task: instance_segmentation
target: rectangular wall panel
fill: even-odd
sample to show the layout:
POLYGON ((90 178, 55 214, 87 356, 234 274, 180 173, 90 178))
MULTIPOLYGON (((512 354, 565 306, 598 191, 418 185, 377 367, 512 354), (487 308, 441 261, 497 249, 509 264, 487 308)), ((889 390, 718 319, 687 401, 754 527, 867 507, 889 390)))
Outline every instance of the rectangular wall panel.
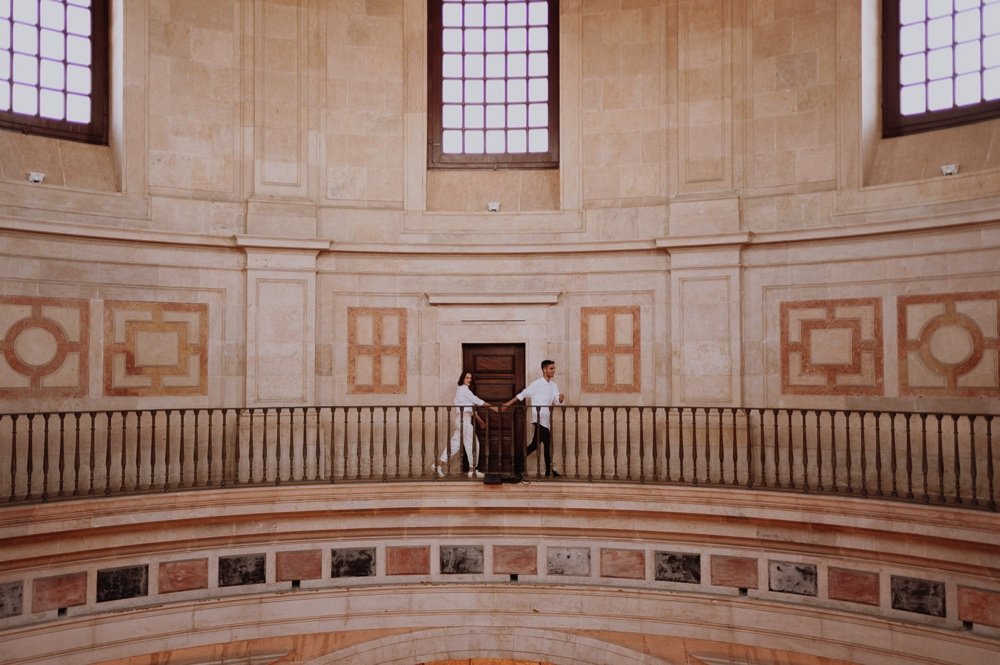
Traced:
POLYGON ((738 339, 738 320, 734 315, 733 277, 726 275, 713 275, 704 277, 680 277, 677 286, 679 293, 673 313, 677 318, 674 329, 678 336, 674 344, 675 352, 674 380, 676 392, 683 402, 708 404, 729 403, 734 399, 734 373, 739 366, 735 354, 734 339, 738 339))
POLYGON ((256 4, 255 21, 254 77, 256 90, 254 120, 256 142, 255 151, 255 192, 284 195, 306 195, 306 187, 308 97, 306 81, 308 65, 308 5, 294 0, 261 0, 256 4))
POLYGON ((292 401, 302 403, 308 400, 311 369, 309 359, 307 334, 312 328, 307 322, 311 304, 309 282, 304 279, 283 279, 257 278, 253 284, 255 300, 250 324, 253 328, 253 348, 248 348, 248 357, 254 373, 248 376, 248 396, 252 394, 254 402, 292 401))
POLYGON ((678 33, 679 139, 679 193, 725 190, 732 189, 732 142, 731 91, 732 83, 730 34, 732 3, 720 0, 680 4, 678 33))

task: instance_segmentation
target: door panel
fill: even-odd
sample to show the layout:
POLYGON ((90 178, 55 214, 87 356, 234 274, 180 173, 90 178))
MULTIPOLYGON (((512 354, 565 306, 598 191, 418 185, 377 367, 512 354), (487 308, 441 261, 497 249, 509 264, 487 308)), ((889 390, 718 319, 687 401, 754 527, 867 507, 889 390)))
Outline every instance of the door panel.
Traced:
MULTIPOLYGON (((472 391, 479 397, 494 405, 499 405, 509 400, 525 387, 525 345, 521 343, 503 344, 463 344, 463 366, 473 373, 472 391)), ((506 410, 500 413, 481 409, 481 414, 487 425, 485 429, 477 424, 479 440, 483 443, 480 451, 479 468, 487 474, 486 482, 500 482, 501 477, 513 475, 513 450, 523 450, 525 434, 525 420, 523 412, 516 410, 506 410)))

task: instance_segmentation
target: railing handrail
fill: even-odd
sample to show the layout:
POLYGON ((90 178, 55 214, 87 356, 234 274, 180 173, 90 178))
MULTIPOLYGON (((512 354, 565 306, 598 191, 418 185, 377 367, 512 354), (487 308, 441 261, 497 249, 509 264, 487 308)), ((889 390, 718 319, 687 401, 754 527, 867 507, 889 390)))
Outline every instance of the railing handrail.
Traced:
MULTIPOLYGON (((979 418, 1000 418, 1000 413, 993 414, 980 411, 920 411, 900 409, 868 408, 839 408, 804 406, 753 406, 739 405, 639 404, 576 403, 552 405, 548 407, 532 406, 528 409, 549 408, 556 410, 569 410, 587 408, 604 408, 690 410, 773 411, 804 412, 828 412, 858 414, 902 415, 935 417, 956 416, 979 418)), ((52 411, 0 411, 0 418, 9 417, 47 415, 51 416, 66 415, 137 413, 160 412, 201 411, 295 410, 378 408, 382 409, 455 408, 453 404, 440 403, 408 404, 365 403, 359 404, 260 405, 147 407, 83 409, 52 411)), ((516 404, 506 408, 510 410, 527 408, 522 404, 516 404)))
MULTIPOLYGON (((545 453, 545 473, 551 464, 569 479, 591 482, 628 482, 706 485, 815 492, 997 509, 1000 426, 993 428, 994 414, 935 412, 849 408, 683 405, 563 404, 551 408, 552 446, 545 453)), ((311 482, 437 480, 430 468, 459 425, 452 404, 353 404, 103 409, 45 412, 0 413, 0 503, 163 490, 311 482)), ((477 464, 496 476, 543 475, 541 452, 524 464, 522 460, 539 444, 526 419, 496 419, 493 411, 479 410, 489 415, 477 464)), ((517 404, 504 410, 517 415, 545 407, 517 404)))

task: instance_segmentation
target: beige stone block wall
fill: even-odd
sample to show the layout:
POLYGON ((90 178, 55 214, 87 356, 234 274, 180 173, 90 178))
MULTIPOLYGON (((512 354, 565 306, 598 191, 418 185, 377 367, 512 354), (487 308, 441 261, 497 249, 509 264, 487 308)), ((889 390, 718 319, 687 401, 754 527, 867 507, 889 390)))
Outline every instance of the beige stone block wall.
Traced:
POLYGON ((317 155, 325 165, 323 199, 342 204, 400 207, 403 199, 403 145, 404 40, 403 3, 335 1, 322 3, 317 20, 324 26, 323 41, 316 49, 324 71, 321 136, 316 137, 326 150, 317 155))
POLYGON ((792 191, 807 186, 812 189, 833 189, 836 181, 835 109, 837 8, 829 3, 747 3, 745 17, 748 37, 746 46, 747 134, 746 186, 749 191, 783 189, 792 191))
MULTIPOLYGON (((878 3, 742 3, 659 0, 561 3, 561 168, 552 171, 446 172, 426 170, 426 4, 300 0, 222 1, 195 5, 179 0, 113 3, 111 146, 89 146, 1 131, 0 218, 10 259, 4 261, 5 296, 209 304, 209 397, 240 404, 255 390, 250 363, 288 368, 290 356, 277 349, 295 332, 295 371, 267 384, 273 399, 334 399, 346 379, 346 307, 404 308, 409 314, 406 400, 432 400, 446 394, 452 353, 465 340, 546 337, 530 354, 579 359, 579 308, 640 306, 642 400, 717 399, 763 403, 861 398, 789 395, 780 391, 782 346, 774 328, 779 302, 881 297, 886 344, 896 339, 895 298, 900 295, 966 294, 995 289, 998 203, 997 120, 889 141, 878 137, 873 42, 878 3), (237 277, 248 246, 316 258, 310 266, 237 277), (277 290, 261 297, 285 314, 259 318, 247 309, 258 278, 296 280, 306 297, 296 309, 277 290), (458 325, 449 316, 471 317, 482 308, 530 326, 458 325), (490 294, 488 305, 431 306, 430 294, 490 294), (275 345, 247 346, 251 330, 275 337, 275 345), (958 176, 941 177, 938 162, 961 164, 958 176), (25 182, 27 169, 46 172, 42 185, 25 182), (500 213, 485 213, 487 201, 499 201, 500 213), (719 265, 719 252, 737 257, 719 265), (504 300, 514 293, 530 303, 504 300)), ((886 347, 883 404, 897 404, 898 356, 886 347)), ((960 396, 938 396, 929 402, 910 396, 903 405, 960 403, 960 396)), ((845 349, 829 349, 815 358, 847 358, 845 349)), ((90 366, 93 383, 102 357, 98 350, 90 366)), ((95 304, 90 325, 104 319, 95 304)), ((976 385, 992 381, 977 369, 976 385)))
POLYGON ((193 6, 190 2, 167 1, 150 3, 148 57, 150 86, 148 92, 151 109, 148 124, 149 185, 152 191, 180 194, 199 191, 214 198, 235 198, 241 194, 241 149, 240 109, 242 13, 249 4, 230 0, 193 6))
MULTIPOLYGON (((499 179, 491 174, 426 172, 424 146, 426 136, 425 13, 417 3, 216 2, 193 10, 178 0, 117 5, 113 39, 112 146, 103 148, 2 133, 6 155, 0 180, 22 184, 27 169, 47 172, 46 186, 9 190, 29 204, 51 204, 62 191, 95 191, 212 201, 215 207, 257 196, 306 203, 302 216, 323 219, 326 206, 475 212, 494 199, 511 213, 591 207, 651 206, 665 219, 687 199, 740 192, 748 209, 724 218, 724 233, 742 228, 762 232, 829 225, 829 215, 852 216, 919 198, 947 202, 971 197, 996 179, 995 122, 887 141, 872 138, 871 85, 875 64, 868 37, 878 13, 872 1, 834 6, 821 3, 698 3, 681 0, 652 0, 623 7, 597 3, 563 3, 561 21, 561 169, 544 173, 511 172, 499 179), (962 178, 940 185, 939 163, 960 163, 962 178)), ((244 224, 255 233, 298 236, 331 233, 324 226, 258 219, 244 224)), ((157 203, 156 224, 162 228, 219 230, 157 203)), ((699 232, 697 221, 679 214, 672 236, 699 232)), ((582 233, 591 238, 609 238, 607 228, 587 226, 582 233)), ((115 218, 103 222, 136 227, 136 222, 115 218)), ((402 219, 383 230, 392 235, 402 219)), ((96 204, 76 206, 83 213, 96 204)))
POLYGON ((640 2, 621 7, 604 3, 580 3, 580 39, 582 43, 580 79, 582 155, 579 165, 567 164, 567 169, 580 168, 584 205, 590 207, 661 204, 666 196, 665 155, 665 105, 666 93, 663 66, 666 56, 665 4, 658 2, 640 2))
POLYGON ((131 242, 128 238, 48 237, 22 238, 0 235, 0 251, 7 255, 0 277, 3 345, 14 362, 4 361, 0 367, 0 382, 6 389, 2 405, 6 412, 116 408, 132 409, 149 402, 169 408, 242 403, 244 378, 243 281, 241 253, 205 248, 160 246, 131 242))
POLYGON ((748 268, 744 290, 744 330, 746 402, 754 404, 778 404, 791 407, 856 408, 874 406, 883 409, 993 412, 998 404, 1000 380, 993 350, 998 318, 996 245, 979 233, 939 232, 915 236, 906 244, 895 238, 849 239, 813 246, 763 247, 745 252, 748 268), (803 350, 808 354, 809 374, 788 375, 788 370, 802 371, 796 354, 803 350), (779 312, 782 306, 790 311, 785 325, 779 312))
POLYGON ((45 174, 44 183, 51 187, 108 192, 115 192, 118 185, 111 152, 107 147, 86 145, 71 141, 61 140, 2 131, 0 135, 0 151, 5 156, 0 165, 0 179, 21 184, 25 182, 30 171, 45 174))
POLYGON ((525 343, 527 381, 534 380, 541 359, 554 358, 561 368, 559 384, 575 403, 652 404, 668 398, 665 371, 667 330, 661 325, 668 296, 662 277, 666 257, 636 253, 561 258, 558 262, 544 253, 508 257, 468 256, 373 260, 365 255, 336 259, 337 272, 330 270, 333 259, 320 259, 317 297, 318 399, 324 403, 364 403, 373 397, 350 391, 349 308, 382 309, 404 308, 407 314, 408 379, 404 390, 378 395, 378 402, 444 404, 451 401, 455 376, 460 372, 462 343, 525 343), (639 393, 623 395, 615 391, 581 393, 581 311, 582 307, 640 307, 642 361, 639 393), (454 265, 464 265, 463 273, 455 275, 454 265))
MULTIPOLYGON (((432 211, 481 213, 486 211, 490 202, 499 203, 499 211, 516 213, 534 211, 559 210, 561 206, 559 170, 540 169, 491 171, 453 170, 432 170, 427 171, 427 210, 432 211)), ((483 219, 484 227, 490 228, 490 219, 483 219)))
MULTIPOLYGON (((676 76, 673 80, 678 101, 672 123, 677 139, 672 160, 676 165, 675 194, 702 194, 710 192, 730 192, 735 189, 734 152, 734 137, 740 136, 739 121, 734 115, 734 96, 729 93, 736 90, 740 80, 736 64, 740 57, 742 31, 737 28, 741 19, 741 5, 717 1, 705 3, 676 3, 676 22, 670 25, 671 43, 676 45, 676 76)), ((683 223, 674 225, 672 210, 671 234, 692 234, 683 223)), ((729 217, 730 230, 738 229, 738 218, 729 217)))

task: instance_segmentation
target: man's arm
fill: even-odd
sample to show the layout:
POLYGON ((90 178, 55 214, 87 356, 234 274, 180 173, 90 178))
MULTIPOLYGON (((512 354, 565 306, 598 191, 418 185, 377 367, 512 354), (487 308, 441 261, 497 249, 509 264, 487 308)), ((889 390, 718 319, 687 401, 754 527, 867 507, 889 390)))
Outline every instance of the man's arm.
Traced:
POLYGON ((501 408, 505 408, 511 406, 525 397, 530 390, 531 386, 530 386, 517 394, 509 400, 503 404, 501 408))

